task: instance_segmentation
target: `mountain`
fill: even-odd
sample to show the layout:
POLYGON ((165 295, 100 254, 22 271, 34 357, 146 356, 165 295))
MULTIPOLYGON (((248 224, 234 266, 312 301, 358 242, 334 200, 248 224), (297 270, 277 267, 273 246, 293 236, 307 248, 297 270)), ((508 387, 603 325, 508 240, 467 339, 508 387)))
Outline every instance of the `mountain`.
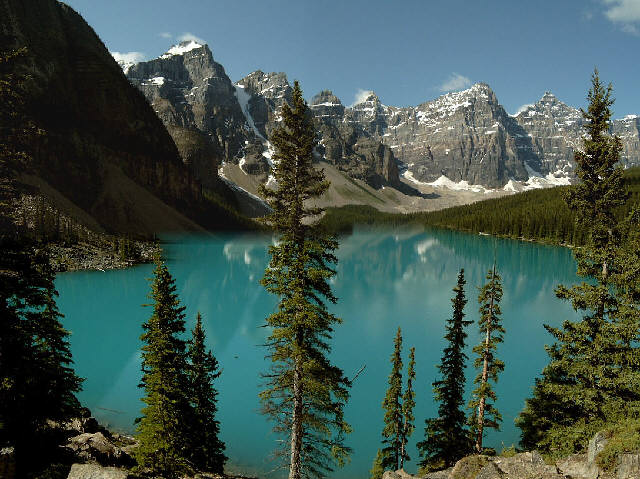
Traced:
MULTIPOLYGON (((569 183, 574 177, 573 151, 581 145, 583 120, 580 111, 563 103, 548 91, 538 102, 513 115, 508 114, 488 84, 479 83, 466 90, 447 94, 413 107, 396 107, 384 105, 373 91, 355 105, 346 106, 329 90, 321 91, 310 100, 310 108, 317 122, 319 138, 318 157, 354 179, 360 180, 374 188, 391 187, 412 194, 407 185, 461 188, 472 187, 481 191, 515 191, 569 183)), ((267 140, 280 121, 279 109, 291 96, 291 87, 285 74, 255 71, 233 84, 206 45, 188 42, 174 46, 160 58, 128 67, 127 76, 147 97, 171 132, 175 125, 203 133, 220 154, 220 161, 238 165, 243 172, 264 182, 269 180, 272 149, 267 140)), ((612 132, 620 135, 624 144, 623 164, 629 166, 640 164, 640 119, 633 116, 613 122, 612 132)))
POLYGON ((29 52, 15 73, 27 76, 26 93, 27 111, 31 120, 44 133, 31 139, 30 150, 32 160, 20 177, 24 191, 43 197, 62 214, 75 218, 96 230, 114 233, 151 234, 167 231, 201 230, 237 226, 236 219, 223 208, 218 207, 204 197, 201 184, 183 163, 173 139, 139 90, 131 85, 98 36, 79 14, 65 4, 52 0, 0 0, 0 48, 4 51, 26 46, 29 52))

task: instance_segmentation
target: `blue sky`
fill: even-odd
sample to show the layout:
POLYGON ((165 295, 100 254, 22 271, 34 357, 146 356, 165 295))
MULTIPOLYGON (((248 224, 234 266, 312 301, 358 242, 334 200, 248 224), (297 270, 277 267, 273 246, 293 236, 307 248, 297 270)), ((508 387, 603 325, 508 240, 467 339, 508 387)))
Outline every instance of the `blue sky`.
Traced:
POLYGON ((233 82, 254 70, 285 71, 290 81, 298 79, 308 99, 322 89, 330 89, 348 106, 361 90, 374 90, 384 104, 399 106, 415 105, 438 96, 448 89, 459 89, 479 81, 488 82, 508 112, 514 113, 521 105, 536 102, 548 89, 571 106, 584 106, 591 73, 596 65, 604 81, 614 83, 614 118, 640 112, 640 65, 638 54, 640 43, 640 0, 485 0, 152 0, 66 0, 96 31, 110 50, 123 53, 136 52, 140 58, 150 59, 160 55, 181 38, 195 37, 205 40, 233 82))

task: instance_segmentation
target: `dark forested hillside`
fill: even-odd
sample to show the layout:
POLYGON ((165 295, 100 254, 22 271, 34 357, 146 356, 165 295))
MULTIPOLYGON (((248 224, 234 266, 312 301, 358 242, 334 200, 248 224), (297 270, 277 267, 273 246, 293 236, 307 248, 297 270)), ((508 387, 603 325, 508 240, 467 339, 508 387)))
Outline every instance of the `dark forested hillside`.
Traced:
MULTIPOLYGON (((44 198, 52 208, 96 231, 148 235, 165 231, 196 231, 206 229, 239 228, 242 222, 219 202, 212 201, 183 163, 173 140, 143 95, 128 82, 118 65, 90 26, 70 7, 54 0, 0 0, 0 50, 5 53, 24 48, 22 58, 14 62, 11 74, 24 79, 24 100, 26 113, 39 132, 27 142, 29 159, 17 178, 23 187, 21 193, 44 198)), ((30 222, 39 218, 25 218, 30 222)))
MULTIPOLYGON (((563 197, 568 187, 554 188, 528 191, 510 196, 482 201, 470 204, 427 213, 395 214, 380 212, 371 207, 363 206, 351 206, 329 209, 322 221, 326 228, 339 233, 349 233, 354 225, 391 226, 410 224, 439 227, 474 233, 482 233, 559 244, 580 245, 584 243, 586 231, 582 228, 576 225, 574 214, 568 209, 563 197)), ((630 194, 626 204, 618 212, 619 217, 625 216, 633 204, 640 202, 640 168, 631 168, 624 172, 624 182, 630 194)))

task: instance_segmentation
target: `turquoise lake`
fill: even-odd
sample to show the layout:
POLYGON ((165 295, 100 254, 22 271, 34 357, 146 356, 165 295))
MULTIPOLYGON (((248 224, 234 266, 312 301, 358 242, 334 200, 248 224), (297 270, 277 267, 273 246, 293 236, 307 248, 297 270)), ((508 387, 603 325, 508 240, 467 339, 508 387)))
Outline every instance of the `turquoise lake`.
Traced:
MULTIPOLYGON (((332 284, 339 303, 329 308, 345 321, 334 332, 332 359, 350 377, 366 366, 353 385, 345 416, 354 429, 347 442, 354 449, 350 464, 328 475, 335 478, 366 478, 381 440, 383 412, 381 405, 386 389, 394 336, 399 325, 403 331, 405 368, 410 346, 416 347, 416 428, 408 448, 413 460, 404 469, 415 472, 418 455, 414 445, 423 438, 424 420, 435 415, 437 407, 432 398, 432 386, 444 344, 445 320, 450 316, 452 291, 460 268, 465 268, 468 319, 478 320, 477 292, 495 256, 505 291, 502 304, 505 339, 497 354, 507 363, 496 388, 498 396, 497 408, 503 415, 502 431, 487 434, 486 444, 499 449, 518 443, 519 433, 513 422, 547 360, 544 345, 552 341, 542 324, 560 325, 564 319, 576 317, 569 304, 556 299, 553 290, 560 283, 571 284, 577 281, 573 257, 569 249, 438 230, 388 232, 360 232, 340 240, 338 273, 332 284)), ((209 344, 224 371, 217 381, 222 439, 227 443, 228 470, 268 477, 279 477, 270 458, 279 438, 271 433, 271 425, 259 412, 260 374, 268 371, 263 344, 268 332, 263 326, 265 317, 274 310, 276 300, 258 284, 269 258, 267 249, 273 237, 237 235, 171 238, 165 245, 167 263, 187 313, 187 329, 194 327, 196 312, 201 311, 209 344)), ((152 265, 141 265, 124 271, 60 273, 56 281, 65 327, 72 332, 71 345, 77 373, 85 379, 80 399, 101 422, 123 432, 132 432, 141 407, 139 337, 151 310, 146 306, 152 265)), ((481 338, 476 324, 469 326, 467 355, 481 338)), ((470 365, 467 369, 467 392, 476 372, 470 365)))

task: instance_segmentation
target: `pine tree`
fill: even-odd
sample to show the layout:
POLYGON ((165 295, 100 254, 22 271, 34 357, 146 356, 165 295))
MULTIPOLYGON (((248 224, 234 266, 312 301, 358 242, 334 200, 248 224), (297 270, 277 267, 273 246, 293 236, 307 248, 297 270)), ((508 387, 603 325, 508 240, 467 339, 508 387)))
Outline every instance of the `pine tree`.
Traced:
POLYGON ((383 461, 384 455, 382 451, 378 449, 375 459, 373 463, 372 468, 370 471, 370 479, 382 479, 384 472, 383 461))
POLYGON ((415 428, 413 422, 415 418, 413 414, 413 409, 415 406, 415 393, 413 389, 413 384, 415 380, 415 346, 410 349, 409 361, 407 375, 407 386, 402 397, 402 407, 403 421, 401 437, 400 469, 404 469, 404 460, 411 460, 407 452, 407 443, 415 428))
POLYGON ((273 175, 276 181, 275 189, 263 188, 262 192, 273 212, 265 219, 280 237, 278 244, 270 246, 271 259, 261 282, 269 292, 279 296, 278 310, 265 320, 272 331, 266 343, 272 363, 265 390, 260 393, 264 412, 276 422, 274 430, 287 436, 281 455, 288 457, 290 479, 313 476, 323 477, 327 471, 332 471, 334 462, 341 466, 351 450, 343 444, 345 435, 351 430, 344 418, 343 409, 348 399, 350 382, 339 368, 331 364, 328 358, 333 327, 342 321, 328 311, 324 301, 337 302, 328 281, 336 274, 331 265, 338 261, 333 252, 339 243, 308 220, 322 214, 322 209, 308 206, 308 201, 318 197, 329 188, 323 172, 314 168, 312 162, 316 140, 313 119, 299 85, 295 81, 292 96, 292 104, 284 104, 282 110, 282 126, 273 133, 271 140, 275 150, 273 175))
POLYGON ((447 322, 445 339, 448 343, 443 352, 441 363, 438 367, 441 378, 433 383, 433 388, 435 395, 435 400, 439 402, 438 417, 425 420, 425 440, 417 444, 423 458, 419 466, 428 469, 450 468, 460 459, 472 451, 472 446, 466 426, 466 416, 463 408, 464 404, 465 368, 467 356, 464 352, 466 336, 465 327, 473 323, 464 319, 464 308, 467 302, 464 289, 466 282, 464 278, 464 270, 461 269, 458 276, 457 283, 453 290, 455 294, 451 301, 453 305, 453 315, 447 322))
POLYGON ((205 343, 205 336, 200 313, 198 313, 195 327, 192 331, 192 338, 188 346, 190 390, 190 398, 193 405, 193 423, 189 426, 190 459, 195 467, 199 470, 222 474, 226 460, 224 453, 225 445, 219 438, 220 428, 219 423, 215 418, 217 411, 217 391, 214 387, 214 382, 221 374, 217 361, 211 352, 206 350, 205 343))
POLYGON ((592 86, 588 94, 589 105, 584 114, 587 135, 583 138, 584 149, 575 152, 576 170, 580 183, 570 189, 566 199, 568 206, 576 213, 577 225, 588 232, 585 246, 574 249, 579 275, 590 280, 568 288, 560 284, 556 291, 557 297, 571 302, 573 309, 584 312, 580 321, 565 321, 560 328, 545 327, 557 341, 547 349, 551 361, 536 382, 533 397, 527 400, 525 409, 518 419, 523 444, 532 445, 545 452, 564 454, 581 450, 592 434, 610 422, 636 415, 640 412, 640 376, 637 370, 640 356, 637 346, 640 328, 637 287, 640 264, 633 232, 638 227, 635 212, 620 224, 615 216, 615 211, 627 197, 622 181, 622 169, 618 164, 621 147, 620 139, 609 134, 611 115, 611 84, 606 88, 602 85, 596 69, 592 77, 592 86))
POLYGON ((157 259, 149 297, 153 300, 153 314, 143 326, 144 332, 141 336, 142 343, 142 378, 140 386, 146 391, 143 401, 146 405, 142 410, 142 415, 137 426, 139 446, 136 451, 136 459, 141 470, 170 479, 176 478, 192 469, 188 461, 189 453, 188 425, 193 423, 193 414, 188 395, 189 388, 185 348, 185 341, 180 337, 185 331, 184 308, 180 303, 176 290, 175 281, 162 261, 157 259))
POLYGON ((64 422, 79 414, 80 406, 75 394, 80 390, 81 382, 71 367, 72 361, 68 341, 68 332, 63 329, 55 300, 54 274, 46 251, 23 242, 2 250, 0 282, 0 371, 0 445, 13 445, 16 449, 17 467, 21 475, 38 471, 55 452, 59 444, 50 435, 50 421, 64 422), (34 459, 30 454, 35 446, 40 454, 34 459))
POLYGON ((382 463, 385 469, 391 467, 394 471, 400 469, 402 446, 403 422, 402 395, 402 369, 403 365, 401 356, 402 340, 401 329, 399 326, 394 342, 394 349, 391 359, 392 369, 388 379, 389 386, 386 393, 382 406, 385 411, 384 420, 384 427, 382 432, 383 440, 383 444, 386 444, 382 451, 384 457, 382 463))
POLYGON ((504 370, 504 363, 495 357, 497 345, 503 341, 503 335, 505 331, 500 322, 501 311, 499 303, 503 295, 500 275, 497 275, 495 264, 486 276, 487 282, 481 289, 478 299, 480 306, 480 317, 479 321, 480 331, 485 339, 472 350, 477 356, 473 366, 481 369, 474 381, 477 386, 473 393, 473 398, 469 404, 469 408, 473 410, 470 420, 471 431, 475 442, 474 448, 477 453, 482 453, 485 428, 492 428, 498 430, 502 417, 494 405, 497 399, 495 392, 492 387, 490 381, 497 382, 499 373, 504 370))

